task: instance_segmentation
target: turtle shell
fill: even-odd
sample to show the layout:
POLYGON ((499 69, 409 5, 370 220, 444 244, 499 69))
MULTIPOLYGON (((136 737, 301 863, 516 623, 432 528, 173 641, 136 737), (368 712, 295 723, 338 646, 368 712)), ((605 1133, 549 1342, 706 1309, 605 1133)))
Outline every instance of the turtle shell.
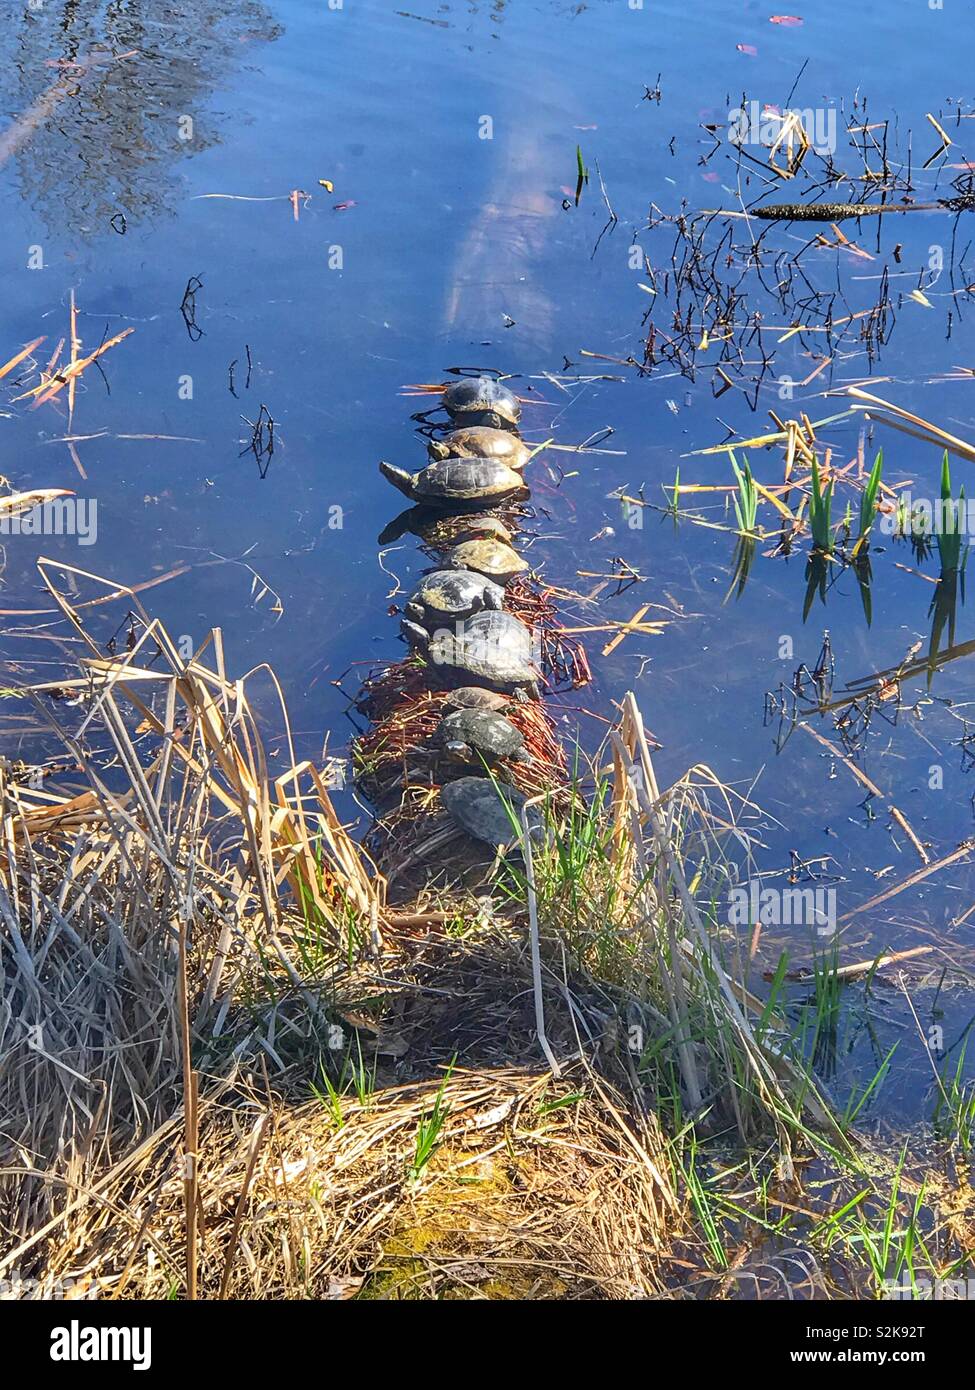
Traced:
POLYGON ((521 411, 519 402, 511 391, 490 377, 479 376, 461 379, 446 386, 443 395, 443 405, 452 416, 493 427, 515 426, 520 418, 521 411))
POLYGON ((488 505, 522 490, 524 485, 519 474, 497 459, 476 457, 453 458, 433 463, 413 476, 413 494, 422 501, 455 504, 469 503, 475 505, 481 502, 488 505))
POLYGON ((501 714, 487 710, 463 709, 446 715, 438 727, 437 736, 442 745, 459 744, 466 745, 475 755, 480 754, 487 761, 520 755, 524 750, 524 737, 515 725, 501 714))
POLYGON ((484 710, 501 712, 511 707, 511 700, 506 696, 484 688, 475 686, 457 687, 448 693, 443 702, 445 708, 457 710, 484 710))
POLYGON ((499 609, 503 606, 504 594, 503 588, 491 580, 473 572, 446 569, 434 571, 423 578, 407 605, 407 611, 421 622, 466 618, 484 609, 499 609))
POLYGON ((452 569, 473 571, 496 580, 499 584, 505 584, 517 575, 527 571, 530 567, 511 547, 496 539, 484 538, 464 541, 448 552, 444 559, 445 566, 452 569))
MULTIPOLYGON (((519 840, 519 833, 512 824, 511 815, 519 818, 527 798, 512 786, 499 787, 489 778, 471 776, 460 778, 443 786, 440 792, 441 803, 452 819, 463 831, 493 847, 500 845, 511 846, 519 840)), ((529 810, 529 832, 534 840, 542 834, 541 820, 535 807, 529 810)))
POLYGON ((432 441, 427 448, 432 458, 441 459, 452 457, 493 457, 499 459, 513 469, 521 472, 528 461, 531 451, 521 438, 513 432, 485 426, 474 426, 457 429, 439 441, 432 441))
POLYGON ((475 682, 505 693, 523 690, 536 691, 539 675, 532 661, 532 634, 530 629, 509 613, 491 611, 479 613, 457 625, 455 631, 442 630, 435 633, 429 644, 427 654, 435 673, 444 686, 465 685, 475 682))

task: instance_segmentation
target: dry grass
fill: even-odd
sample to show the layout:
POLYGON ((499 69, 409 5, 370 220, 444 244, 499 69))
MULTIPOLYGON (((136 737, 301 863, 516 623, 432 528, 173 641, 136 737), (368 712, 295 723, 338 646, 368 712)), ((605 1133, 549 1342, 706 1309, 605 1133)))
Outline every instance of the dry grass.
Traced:
MULTIPOLYGON (((510 1068, 451 1074, 445 1085, 430 1081, 383 1089, 366 1102, 343 1101, 341 1123, 318 1100, 299 1104, 243 1082, 218 1088, 200 1106, 199 1296, 249 1299, 344 1298, 362 1290, 373 1297, 633 1297, 658 1291, 670 1193, 651 1157, 658 1136, 622 1130, 599 1093, 581 1096, 564 1082, 510 1068), (438 1148, 418 1177, 413 1170, 417 1131, 439 1094, 447 1113, 438 1148)), ((42 1241, 12 1254, 16 1268, 36 1270, 49 1283, 96 1291, 99 1298, 162 1298, 184 1295, 181 1119, 177 1114, 115 1166, 82 1199, 71 1189, 74 1210, 42 1241)))
POLYGON ((24 691, 78 782, 4 775, 0 1048, 0 1272, 115 1297, 342 1297, 361 1289, 378 1296, 613 1297, 652 1293, 676 1209, 655 1121, 630 1115, 627 1101, 582 1059, 576 1032, 585 996, 559 1014, 577 1075, 555 1081, 543 1067, 534 1037, 530 977, 518 931, 498 922, 482 932, 456 907, 465 939, 451 938, 445 912, 414 916, 407 931, 385 905, 385 883, 342 827, 315 767, 292 763, 272 781, 248 690, 262 670, 234 680, 226 673, 218 631, 187 661, 130 589, 119 595, 134 616, 125 653, 108 656, 82 623, 95 595, 119 592, 94 576, 42 561, 41 574, 71 633, 79 674, 24 691), (429 1161, 416 1168, 417 1131, 438 1097, 447 1114, 429 1161))
MULTIPOLYGON (((54 582, 55 566, 41 562, 42 576, 82 647, 77 676, 57 682, 58 705, 51 704, 47 685, 26 691, 72 767, 83 772, 82 787, 2 779, 3 1000, 0 1015, 0 1114, 4 1114, 3 1228, 14 1238, 39 1228, 63 1206, 62 1190, 44 1176, 53 1169, 70 1190, 81 1190, 117 1158, 118 1148, 140 1144, 184 1102, 190 1115, 197 1081, 189 1055, 201 1035, 221 1039, 228 1052, 254 1045, 232 1033, 242 996, 273 982, 302 991, 306 975, 286 931, 295 903, 331 949, 343 948, 352 920, 378 923, 383 889, 338 821, 316 769, 302 764, 271 781, 246 684, 226 677, 218 632, 185 662, 165 629, 145 613, 131 590, 123 598, 137 618, 129 651, 106 659, 54 582), (93 740, 110 751, 88 756, 93 740)), ((72 569, 71 580, 101 586, 96 578, 72 569)))

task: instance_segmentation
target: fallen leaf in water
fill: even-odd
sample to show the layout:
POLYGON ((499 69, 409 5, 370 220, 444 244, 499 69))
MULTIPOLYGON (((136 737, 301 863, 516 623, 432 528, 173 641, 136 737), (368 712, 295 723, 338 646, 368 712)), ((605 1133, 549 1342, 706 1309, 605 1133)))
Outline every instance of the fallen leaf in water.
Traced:
POLYGON ((720 179, 720 175, 715 171, 707 171, 702 174, 702 179, 711 183, 717 183, 720 179))
POLYGON ((770 17, 770 23, 786 26, 798 26, 803 25, 804 21, 802 17, 787 15, 775 15, 770 17))
POLYGON ((326 189, 327 192, 332 193, 334 192, 333 184, 330 180, 324 179, 318 179, 319 185, 326 189))
POLYGON ((918 289, 911 290, 911 292, 909 297, 924 307, 932 307, 931 303, 925 295, 918 289))
POLYGON ((349 200, 335 204, 333 210, 342 211, 355 207, 357 204, 355 200, 349 200))
POLYGON ((758 51, 755 46, 748 44, 737 44, 736 47, 738 51, 749 56, 757 56, 758 51))

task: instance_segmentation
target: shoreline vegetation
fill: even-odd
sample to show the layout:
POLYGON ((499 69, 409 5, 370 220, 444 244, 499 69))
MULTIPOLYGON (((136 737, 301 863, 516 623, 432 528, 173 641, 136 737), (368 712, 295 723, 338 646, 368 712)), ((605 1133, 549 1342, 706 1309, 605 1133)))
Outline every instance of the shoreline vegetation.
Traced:
POLYGON ((876 971, 850 976, 827 952, 807 986, 814 1004, 797 1011, 788 998, 789 963, 783 958, 769 987, 755 979, 747 939, 721 923, 716 904, 749 857, 751 805, 701 766, 660 790, 635 699, 625 697, 617 726, 590 767, 576 759, 578 791, 568 812, 551 806, 528 874, 514 855, 501 869, 493 897, 445 896, 406 912, 387 906, 383 879, 340 823, 319 773, 308 763, 271 770, 251 690, 275 690, 288 748, 287 713, 271 672, 228 673, 217 631, 187 660, 134 592, 47 561, 40 574, 83 651, 56 704, 45 686, 23 690, 61 749, 64 769, 37 789, 3 772, 4 1007, 0 1028, 0 1108, 5 1116, 0 1277, 42 1296, 125 1298, 877 1298, 884 1285, 971 1275, 970 1106, 947 1092, 943 1131, 907 1143, 856 1127, 876 1078, 840 1111, 814 1074, 847 988, 871 989, 876 971), (108 658, 86 629, 87 591, 115 595, 135 620, 129 649, 108 658), (537 923, 541 988, 534 987, 528 942, 537 923), (559 1074, 540 1049, 539 1016, 559 1074), (97 763, 84 752, 92 743, 111 753, 97 763))

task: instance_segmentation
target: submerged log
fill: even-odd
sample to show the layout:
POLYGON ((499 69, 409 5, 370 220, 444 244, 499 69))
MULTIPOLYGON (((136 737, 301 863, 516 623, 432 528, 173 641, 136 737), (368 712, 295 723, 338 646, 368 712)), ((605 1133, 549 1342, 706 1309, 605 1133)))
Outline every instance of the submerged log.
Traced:
POLYGON ((840 203, 799 203, 769 204, 750 209, 743 215, 765 220, 832 221, 893 213, 903 213, 913 211, 935 211, 960 212, 975 209, 975 195, 965 194, 957 197, 925 203, 890 204, 840 203))

